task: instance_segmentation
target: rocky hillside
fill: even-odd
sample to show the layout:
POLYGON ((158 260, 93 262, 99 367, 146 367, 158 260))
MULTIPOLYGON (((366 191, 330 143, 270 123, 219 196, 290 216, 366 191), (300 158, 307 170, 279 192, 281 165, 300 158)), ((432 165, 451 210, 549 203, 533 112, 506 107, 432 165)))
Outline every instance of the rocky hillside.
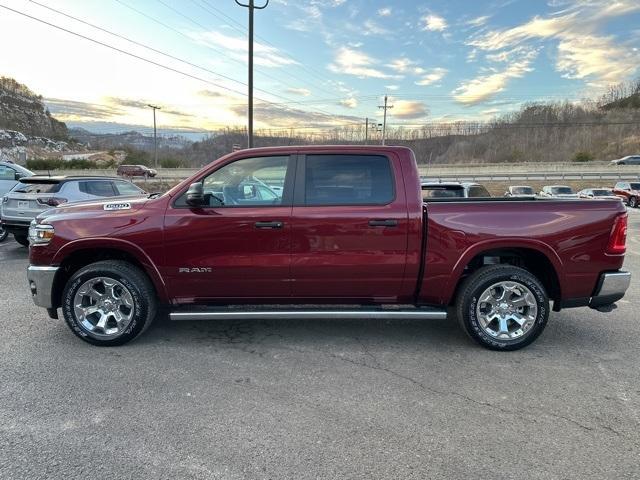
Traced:
POLYGON ((45 106, 40 95, 37 95, 24 85, 19 83, 13 79, 5 77, 0 77, 0 129, 20 132, 26 136, 44 137, 56 140, 66 140, 69 135, 65 124, 53 118, 45 106))

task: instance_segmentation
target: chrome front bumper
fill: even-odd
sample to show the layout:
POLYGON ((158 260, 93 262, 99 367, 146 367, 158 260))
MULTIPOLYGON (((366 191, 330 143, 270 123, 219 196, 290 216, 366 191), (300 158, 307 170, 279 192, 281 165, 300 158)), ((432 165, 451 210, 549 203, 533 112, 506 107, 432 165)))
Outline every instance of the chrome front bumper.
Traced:
POLYGON ((54 279, 59 267, 41 266, 29 266, 27 270, 27 277, 33 300, 37 306, 49 309, 54 309, 53 292, 54 279))
POLYGON ((589 303, 589 307, 596 308, 611 305, 622 298, 625 294, 630 285, 631 277, 631 273, 623 271, 603 273, 600 277, 594 293, 589 303))

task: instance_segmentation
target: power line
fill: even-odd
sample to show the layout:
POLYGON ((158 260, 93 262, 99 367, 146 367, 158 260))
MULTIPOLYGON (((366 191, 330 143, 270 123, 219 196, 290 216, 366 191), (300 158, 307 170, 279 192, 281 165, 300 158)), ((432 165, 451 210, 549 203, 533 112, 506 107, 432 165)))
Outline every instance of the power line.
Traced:
MULTIPOLYGON (((246 93, 234 89, 211 81, 206 79, 160 63, 155 61, 127 51, 104 42, 97 40, 76 32, 46 21, 42 19, 0 4, 0 8, 3 8, 12 12, 53 28, 113 50, 136 59, 173 72, 231 92, 246 97, 246 93)), ((331 117, 336 117, 337 115, 315 108, 315 110, 331 117)), ((278 106, 279 104, 255 97, 265 104, 278 106)), ((244 85, 243 83, 220 74, 216 73, 219 76, 244 85)), ((286 97, 271 93, 271 95, 288 100, 286 97)))
MULTIPOLYGON (((218 19, 225 21, 225 18, 240 27, 240 28, 230 25, 229 26, 235 30, 243 34, 247 33, 246 28, 241 24, 215 7, 204 0, 201 1, 191 0, 191 2, 218 19), (219 15, 214 12, 219 12, 219 15)), ((263 41, 265 43, 276 49, 291 60, 294 64, 309 72, 311 71, 302 63, 286 52, 277 47, 256 34, 256 37, 263 41)), ((332 94, 333 92, 323 87, 318 83, 312 83, 307 79, 305 79, 297 75, 289 70, 288 75, 301 81, 306 84, 312 85, 318 90, 332 94)))

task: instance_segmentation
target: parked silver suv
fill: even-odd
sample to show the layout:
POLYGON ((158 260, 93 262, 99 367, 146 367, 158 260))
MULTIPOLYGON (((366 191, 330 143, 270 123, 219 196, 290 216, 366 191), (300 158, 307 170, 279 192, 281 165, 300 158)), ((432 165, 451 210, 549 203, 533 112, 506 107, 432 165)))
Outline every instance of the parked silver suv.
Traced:
POLYGON ((0 206, 1 225, 8 233, 13 233, 17 242, 28 247, 28 231, 30 223, 36 216, 45 211, 65 203, 87 201, 108 197, 143 196, 147 193, 130 182, 119 178, 103 177, 87 177, 75 176, 63 177, 31 176, 20 180, 2 199, 0 206))
MULTIPOLYGON (((12 189, 18 182, 22 178, 34 175, 34 173, 23 167, 11 162, 4 162, 0 162, 0 197, 12 189)), ((0 242, 3 242, 8 236, 8 232, 3 229, 0 224, 0 242)))

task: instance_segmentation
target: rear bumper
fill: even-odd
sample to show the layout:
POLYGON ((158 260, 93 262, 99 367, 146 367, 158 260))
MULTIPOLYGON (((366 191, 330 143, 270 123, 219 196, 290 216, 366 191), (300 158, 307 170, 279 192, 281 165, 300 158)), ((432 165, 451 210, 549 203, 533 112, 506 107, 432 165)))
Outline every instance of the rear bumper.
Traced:
POLYGON ((10 233, 26 234, 28 234, 29 229, 31 220, 23 221, 12 220, 3 218, 0 221, 3 229, 10 233))
POLYGON ((623 298, 630 285, 631 277, 631 272, 618 271, 616 272, 608 272, 601 275, 595 290, 594 294, 591 298, 589 304, 590 308, 595 308, 610 305, 623 298))
POLYGON ((623 298, 630 284, 631 278, 631 273, 624 271, 617 271, 613 272, 606 272, 601 274, 591 297, 564 299, 560 304, 560 308, 555 308, 556 311, 562 308, 569 308, 589 306, 591 308, 603 311, 609 311, 615 308, 615 302, 623 298))
POLYGON ((53 290, 54 280, 59 267, 41 266, 29 266, 27 270, 27 277, 33 300, 36 306, 50 309, 54 308, 53 290))

